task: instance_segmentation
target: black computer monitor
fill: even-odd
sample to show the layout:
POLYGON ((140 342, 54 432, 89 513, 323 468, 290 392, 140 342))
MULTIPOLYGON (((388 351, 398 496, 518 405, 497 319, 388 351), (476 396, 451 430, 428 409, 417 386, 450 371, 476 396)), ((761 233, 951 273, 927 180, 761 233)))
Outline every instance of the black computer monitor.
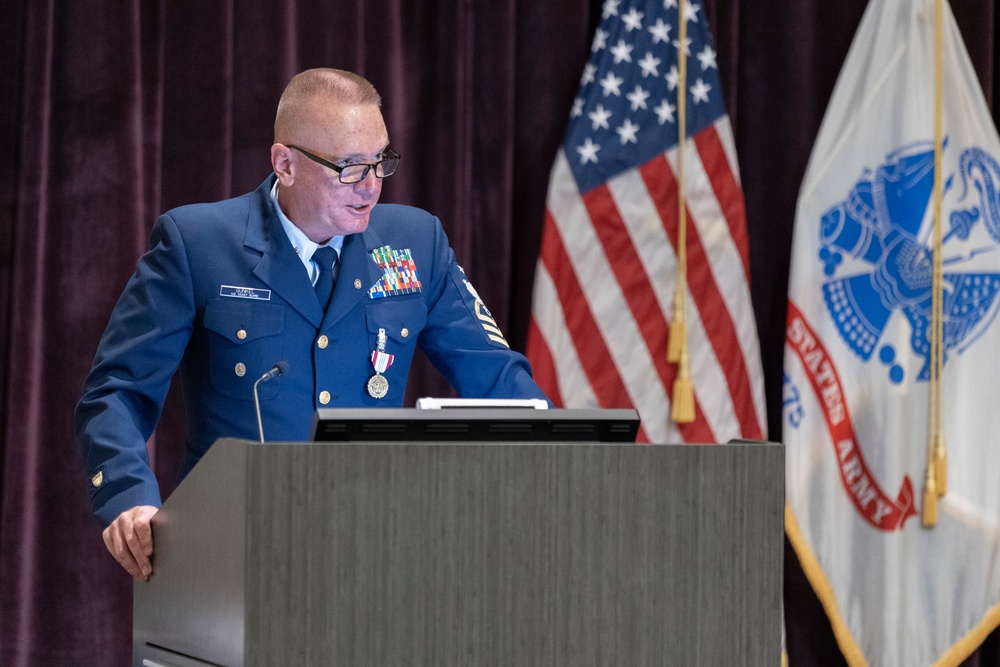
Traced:
POLYGON ((539 409, 516 407, 477 407, 422 410, 411 408, 381 408, 316 409, 313 429, 313 440, 319 442, 408 441, 581 442, 634 442, 639 428, 639 416, 635 409, 539 409))

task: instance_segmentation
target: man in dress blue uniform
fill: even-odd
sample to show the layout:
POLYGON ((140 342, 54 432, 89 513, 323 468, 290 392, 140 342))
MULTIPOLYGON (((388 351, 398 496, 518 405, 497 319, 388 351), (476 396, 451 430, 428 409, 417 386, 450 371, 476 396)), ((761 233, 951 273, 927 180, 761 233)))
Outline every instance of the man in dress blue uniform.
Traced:
POLYGON ((94 513, 103 526, 106 547, 132 576, 145 581, 151 572, 152 536, 149 521, 162 503, 145 445, 157 422, 172 375, 180 368, 188 427, 181 477, 194 466, 218 437, 257 437, 253 383, 280 362, 288 362, 285 372, 259 385, 260 405, 269 440, 307 440, 316 407, 400 407, 414 349, 417 344, 463 397, 544 398, 523 356, 510 350, 492 317, 459 267, 438 219, 420 209, 378 203, 383 178, 394 173, 400 158, 391 150, 377 92, 366 79, 341 70, 322 69, 305 71, 292 79, 279 101, 271 157, 274 173, 255 191, 229 201, 180 207, 158 217, 149 246, 114 310, 78 406, 76 420, 94 513))

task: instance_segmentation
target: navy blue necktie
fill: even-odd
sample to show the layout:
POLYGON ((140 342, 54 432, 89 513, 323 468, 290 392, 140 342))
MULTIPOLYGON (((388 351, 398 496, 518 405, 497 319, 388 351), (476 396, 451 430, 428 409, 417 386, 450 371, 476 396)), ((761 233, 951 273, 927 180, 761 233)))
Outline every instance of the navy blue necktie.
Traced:
POLYGON ((332 247, 321 247, 313 253, 312 260, 318 265, 320 272, 314 287, 319 303, 324 312, 325 312, 330 300, 334 286, 334 266, 337 259, 337 251, 332 247))

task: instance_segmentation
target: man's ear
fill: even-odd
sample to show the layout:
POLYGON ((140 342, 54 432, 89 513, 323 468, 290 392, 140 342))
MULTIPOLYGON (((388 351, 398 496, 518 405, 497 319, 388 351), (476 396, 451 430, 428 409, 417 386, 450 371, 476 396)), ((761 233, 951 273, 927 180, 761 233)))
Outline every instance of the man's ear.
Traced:
POLYGON ((294 182, 295 171, 291 156, 291 149, 284 145, 279 143, 272 144, 270 156, 272 167, 278 179, 280 185, 286 187, 291 186, 294 182))

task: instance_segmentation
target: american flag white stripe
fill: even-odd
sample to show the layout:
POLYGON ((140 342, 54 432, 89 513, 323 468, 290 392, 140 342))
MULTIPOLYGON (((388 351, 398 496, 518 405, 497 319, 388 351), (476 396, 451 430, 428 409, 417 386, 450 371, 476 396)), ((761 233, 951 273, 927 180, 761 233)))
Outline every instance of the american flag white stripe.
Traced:
MULTIPOLYGON (((608 186, 616 205, 623 217, 633 246, 637 251, 661 312, 668 322, 673 317, 672 306, 677 267, 676 256, 659 215, 642 178, 636 171, 626 171, 610 180, 608 186)), ((691 370, 695 393, 712 433, 739 433, 739 425, 734 416, 735 408, 729 396, 727 381, 708 342, 708 337, 696 307, 688 308, 686 320, 691 370)), ((687 304, 698 304, 694 294, 689 288, 687 295, 687 304)), ((665 356, 665 345, 655 352, 665 356)))
MULTIPOLYGON (((698 151, 686 159, 686 166, 697 170, 698 178, 706 178, 705 197, 697 197, 695 205, 688 205, 707 252, 709 266, 722 295, 737 337, 745 369, 760 368, 760 352, 751 298, 745 211, 737 177, 737 166, 726 151, 720 152, 717 145, 732 144, 728 120, 724 119, 715 123, 716 144, 710 132, 703 132, 693 139, 698 151), (715 166, 711 174, 707 169, 704 160, 707 156, 715 166), (720 201, 719 194, 730 204, 726 206, 720 201)), ((766 421, 764 388, 762 382, 749 382, 758 421, 762 426, 766 421)))
MULTIPOLYGON (((672 387, 673 371, 665 379, 650 371, 653 366, 665 366, 666 324, 660 305, 670 303, 669 285, 675 265, 672 261, 661 261, 665 257, 673 257, 661 223, 651 202, 643 206, 634 203, 643 199, 650 201, 640 178, 623 174, 613 185, 619 190, 619 203, 634 229, 646 229, 647 234, 634 244, 647 258, 636 267, 647 280, 647 272, 640 264, 658 264, 663 275, 653 277, 651 284, 656 284, 658 303, 649 315, 663 318, 663 335, 651 350, 640 332, 641 324, 620 309, 621 301, 627 299, 609 268, 603 268, 594 284, 610 287, 606 289, 588 288, 588 301, 605 300, 604 309, 611 308, 613 321, 604 316, 603 333, 600 342, 586 336, 572 336, 577 348, 567 352, 566 338, 552 333, 565 331, 566 314, 553 309, 551 301, 553 291, 561 300, 572 300, 573 290, 582 290, 576 272, 569 271, 556 259, 551 260, 564 277, 562 290, 548 288, 553 283, 543 255, 538 272, 540 282, 536 290, 536 312, 547 316, 536 316, 536 323, 560 362, 559 393, 564 395, 581 377, 572 363, 574 379, 565 383, 561 375, 569 362, 561 356, 590 358, 610 347, 610 355, 628 359, 641 358, 642 363, 618 374, 619 381, 627 388, 630 397, 652 393, 661 399, 651 420, 647 417, 646 424, 653 439, 678 439, 677 427, 668 420, 669 402, 667 395, 672 387), (623 318, 629 318, 624 328, 627 332, 623 343, 619 323, 623 318), (630 186, 636 189, 634 193, 627 192, 630 186), (636 222, 645 218, 645 226, 636 222)), ((738 434, 740 429, 733 417, 733 406, 724 399, 720 402, 717 397, 728 395, 724 378, 713 356, 696 353, 693 368, 700 373, 696 393, 711 397, 709 413, 699 416, 702 424, 685 427, 692 433, 688 440, 713 441, 715 432, 738 434)), ((553 178, 553 189, 559 196, 550 200, 550 208, 565 210, 564 218, 575 219, 587 213, 580 210, 581 205, 564 164, 565 157, 560 156, 553 178)), ((576 261, 565 260, 575 266, 581 266, 580 262, 593 263, 598 256, 603 267, 610 267, 592 228, 588 227, 583 233, 577 232, 568 252, 576 261)), ((689 322, 693 339, 703 340, 707 337, 695 312, 689 322)), ((566 404, 584 407, 592 404, 575 402, 563 395, 566 404)), ((578 310, 582 304, 574 302, 571 307, 578 310)))
POLYGON ((741 188, 741 178, 731 123, 728 116, 724 116, 714 122, 719 140, 725 154, 726 162, 729 166, 733 180, 738 188, 741 188))
MULTIPOLYGON (((741 425, 741 432, 744 437, 761 438, 763 433, 763 401, 754 409, 752 397, 758 393, 751 388, 755 380, 751 369, 757 369, 756 381, 760 382, 760 364, 756 344, 752 349, 752 361, 748 365, 746 351, 738 345, 737 329, 708 264, 709 253, 706 249, 688 206, 689 226, 687 240, 689 293, 692 297, 688 304, 688 310, 696 309, 700 311, 706 336, 726 376, 730 397, 743 408, 737 412, 741 425)), ((664 159, 651 161, 640 168, 663 217, 673 221, 668 230, 672 245, 677 243, 677 223, 672 213, 676 210, 676 184, 672 169, 664 159)), ((753 325, 752 313, 748 307, 743 311, 753 325)), ((720 221, 717 226, 724 227, 720 221)), ((697 162, 693 159, 686 162, 697 162)))
MULTIPOLYGON (((638 327, 650 354, 655 372, 648 372, 648 377, 626 380, 639 386, 643 382, 659 383, 665 393, 672 390, 676 376, 676 367, 667 362, 665 354, 667 348, 670 327, 666 317, 656 302, 648 275, 641 269, 641 261, 629 239, 624 222, 615 204, 609 187, 603 186, 593 190, 582 197, 592 220, 598 221, 594 227, 611 260, 616 277, 622 287, 628 312, 622 312, 622 318, 630 315, 638 327)), ((710 442, 714 440, 714 436, 696 402, 695 422, 685 425, 685 435, 688 439, 710 442)), ((660 224, 653 210, 648 216, 654 224, 660 224)), ((659 423, 660 415, 652 415, 659 423)))
POLYGON ((717 234, 716 240, 709 245, 721 260, 712 265, 732 264, 732 268, 742 270, 737 283, 730 287, 743 291, 735 297, 737 302, 749 298, 749 265, 748 261, 749 243, 742 194, 734 175, 734 166, 724 154, 723 141, 717 126, 707 128, 692 139, 694 144, 688 148, 697 151, 693 175, 699 180, 692 188, 693 197, 689 200, 689 209, 705 211, 704 219, 714 215, 720 224, 702 224, 702 230, 713 229, 717 234))
MULTIPOLYGON (((564 320, 567 328, 571 330, 573 341, 587 341, 587 349, 578 357, 588 383, 596 397, 598 407, 631 407, 632 403, 616 367, 607 361, 610 356, 597 324, 588 307, 573 265, 568 256, 551 215, 547 213, 543 234, 542 247, 538 275, 550 275, 559 301, 569 307, 564 320)), ((552 315, 546 311, 533 319, 527 348, 536 350, 533 355, 536 379, 558 405, 567 405, 575 407, 594 407, 585 403, 559 402, 558 383, 564 379, 554 377, 556 357, 563 353, 560 348, 545 340, 541 335, 552 315)), ((647 439, 640 425, 639 440, 647 439)))
POLYGON ((567 327, 557 290, 544 264, 539 263, 535 280, 534 301, 540 309, 552 316, 535 319, 542 336, 557 353, 552 357, 560 396, 565 403, 583 408, 595 408, 601 406, 591 387, 578 355, 573 336, 567 327))
MULTIPOLYGON (((654 361, 634 319, 624 316, 621 305, 626 299, 614 274, 593 226, 577 224, 580 219, 589 219, 589 215, 578 195, 570 195, 549 203, 550 211, 560 233, 566 252, 574 266, 585 273, 586 279, 580 283, 590 310, 607 345, 613 361, 619 371, 633 405, 644 415, 664 415, 660 420, 652 419, 645 423, 646 432, 653 438, 663 437, 669 411, 669 401, 663 387, 650 373, 654 361)), ((565 179, 572 184, 573 180, 563 157, 556 160, 554 180, 565 179)))
MULTIPOLYGON (((689 143, 685 159, 686 178, 689 195, 686 202, 691 215, 689 223, 695 227, 705 249, 709 267, 723 295, 728 303, 741 299, 749 299, 749 291, 746 287, 743 261, 740 253, 728 231, 728 225, 703 164, 700 153, 694 143, 689 143)), ((676 152, 670 151, 671 166, 676 173, 676 152)))

